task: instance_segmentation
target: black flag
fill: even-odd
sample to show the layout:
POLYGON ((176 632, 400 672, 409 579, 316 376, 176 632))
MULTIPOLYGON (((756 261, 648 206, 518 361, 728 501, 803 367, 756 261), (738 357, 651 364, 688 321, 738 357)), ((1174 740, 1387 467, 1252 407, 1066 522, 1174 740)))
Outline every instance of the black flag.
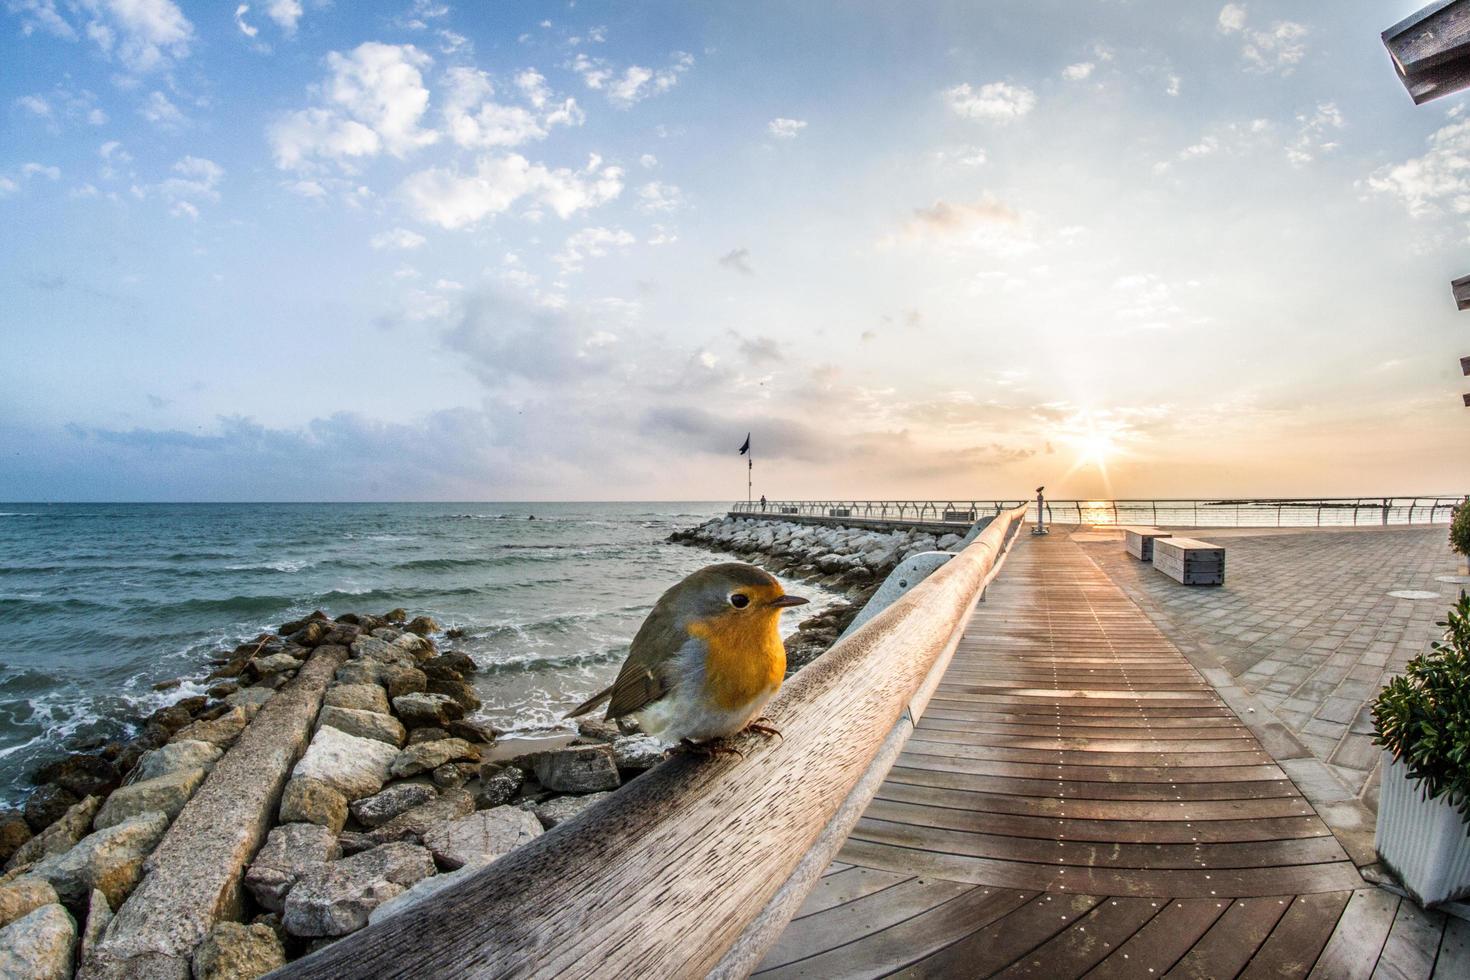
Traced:
POLYGON ((739 455, 746 455, 750 450, 750 434, 748 433, 746 438, 739 450, 739 455))

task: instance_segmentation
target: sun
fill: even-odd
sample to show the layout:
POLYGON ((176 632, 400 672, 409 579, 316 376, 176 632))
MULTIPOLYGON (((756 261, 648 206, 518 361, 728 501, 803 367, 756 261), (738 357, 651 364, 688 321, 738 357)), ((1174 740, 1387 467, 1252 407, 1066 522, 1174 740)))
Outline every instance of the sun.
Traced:
POLYGON ((1083 465, 1093 465, 1104 466, 1117 451, 1117 447, 1111 434, 1104 431, 1094 430, 1081 435, 1078 441, 1078 462, 1083 465))

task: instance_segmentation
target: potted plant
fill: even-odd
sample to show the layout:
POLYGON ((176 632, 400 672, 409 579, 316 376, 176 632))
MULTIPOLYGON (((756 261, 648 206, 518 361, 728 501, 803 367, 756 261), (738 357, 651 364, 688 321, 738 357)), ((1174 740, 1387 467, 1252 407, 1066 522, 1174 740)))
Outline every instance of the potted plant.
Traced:
POLYGON ((1380 859, 1425 907, 1470 894, 1470 594, 1462 591, 1446 622, 1444 638, 1408 664, 1405 673, 1392 679, 1374 702, 1375 742, 1385 748, 1375 842, 1380 859))
POLYGON ((1470 574, 1470 497, 1466 497, 1453 511, 1449 529, 1450 547, 1462 557, 1463 573, 1470 574))

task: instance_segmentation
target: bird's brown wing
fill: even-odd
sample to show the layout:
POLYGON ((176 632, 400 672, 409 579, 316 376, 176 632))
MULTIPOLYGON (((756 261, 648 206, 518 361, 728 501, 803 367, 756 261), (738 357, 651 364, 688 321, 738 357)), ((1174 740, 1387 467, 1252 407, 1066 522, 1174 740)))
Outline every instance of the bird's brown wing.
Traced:
POLYGON ((668 672, 672 661, 687 639, 666 596, 655 605, 630 644, 630 651, 611 690, 611 697, 606 717, 613 719, 637 712, 663 697, 672 685, 668 672))

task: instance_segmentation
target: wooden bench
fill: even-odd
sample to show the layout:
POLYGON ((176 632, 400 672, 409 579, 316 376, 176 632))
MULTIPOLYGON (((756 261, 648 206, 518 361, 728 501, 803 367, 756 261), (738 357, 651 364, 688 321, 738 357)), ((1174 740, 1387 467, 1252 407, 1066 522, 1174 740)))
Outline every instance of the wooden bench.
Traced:
POLYGON ((1194 539, 1177 537, 1154 538, 1152 562, 1154 567, 1182 584, 1189 585, 1222 585, 1224 581, 1225 565, 1225 551, 1223 547, 1194 539))
POLYGON ((970 510, 944 510, 942 519, 946 522, 964 522, 973 523, 977 518, 976 511, 972 509, 970 510))
POLYGON ((1121 529, 1125 532, 1125 548, 1130 555, 1142 561, 1152 561, 1154 552, 1153 545, 1155 539, 1171 537, 1171 534, 1152 527, 1138 526, 1125 526, 1121 529))

